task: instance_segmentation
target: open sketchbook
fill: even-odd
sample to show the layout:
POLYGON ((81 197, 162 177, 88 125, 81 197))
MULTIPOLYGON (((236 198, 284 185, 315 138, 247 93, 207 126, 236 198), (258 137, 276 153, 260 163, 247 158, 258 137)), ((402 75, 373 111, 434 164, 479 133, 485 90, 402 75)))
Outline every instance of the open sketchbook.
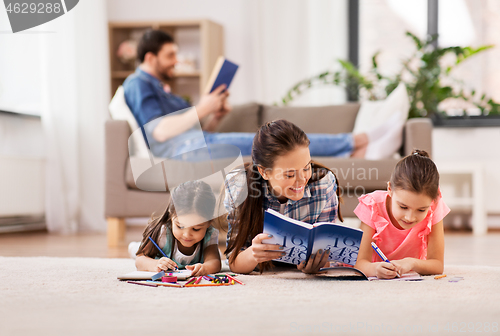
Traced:
POLYGON ((398 277, 391 279, 380 279, 376 277, 368 277, 361 271, 353 267, 347 266, 331 266, 333 267, 321 268, 320 273, 314 274, 318 277, 330 278, 336 280, 351 280, 388 281, 416 281, 423 280, 423 277, 419 274, 415 272, 411 272, 404 274, 400 277, 398 277))
MULTIPOLYGON (((120 280, 151 280, 154 275, 159 274, 156 272, 138 271, 134 271, 129 273, 121 275, 117 277, 120 280)), ((191 271, 189 270, 180 270, 176 271, 170 271, 166 273, 171 273, 172 275, 177 277, 178 280, 185 280, 191 276, 191 271)))

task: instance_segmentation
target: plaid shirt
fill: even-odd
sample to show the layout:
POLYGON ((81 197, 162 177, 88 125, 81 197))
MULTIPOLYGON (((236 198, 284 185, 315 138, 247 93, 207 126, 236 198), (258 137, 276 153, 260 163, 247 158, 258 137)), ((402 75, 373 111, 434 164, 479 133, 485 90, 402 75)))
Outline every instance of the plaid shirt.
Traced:
MULTIPOLYGON (((309 182, 304 189, 304 196, 299 201, 288 200, 283 213, 287 217, 311 224, 319 222, 336 222, 338 211, 338 199, 336 194, 337 186, 334 175, 329 171, 323 178, 315 182, 309 182)), ((226 243, 226 247, 229 240, 234 225, 236 221, 235 215, 237 206, 243 202, 248 194, 248 189, 246 185, 246 172, 242 169, 238 169, 229 173, 226 178, 224 205, 227 211, 228 233, 226 243)), ((263 204, 263 210, 270 209, 280 212, 280 201, 269 192, 265 179, 262 184, 264 197, 263 204)), ((251 245, 251 241, 254 237, 248 237, 246 248, 251 245)))

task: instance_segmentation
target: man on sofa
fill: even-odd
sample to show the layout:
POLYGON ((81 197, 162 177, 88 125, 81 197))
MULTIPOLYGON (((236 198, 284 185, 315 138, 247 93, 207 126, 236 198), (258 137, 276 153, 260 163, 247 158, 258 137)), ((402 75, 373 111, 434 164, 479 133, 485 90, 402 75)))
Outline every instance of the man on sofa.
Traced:
MULTIPOLYGON (((143 127, 151 152, 158 157, 172 157, 208 146, 211 150, 226 144, 237 146, 244 157, 250 155, 254 133, 216 133, 212 132, 221 120, 230 110, 227 100, 229 93, 222 85, 211 93, 203 95, 194 109, 185 100, 171 92, 165 82, 173 77, 175 64, 177 63, 177 47, 171 35, 159 30, 149 30, 142 37, 138 45, 137 56, 140 64, 136 71, 126 79, 123 85, 126 102, 136 119, 139 125, 143 127), (201 119, 206 121, 202 124, 203 133, 196 127, 201 119)), ((403 122, 390 120, 370 132, 359 134, 346 133, 338 134, 308 134, 310 141, 310 151, 312 156, 368 157, 375 158, 378 151, 382 146, 376 142, 396 127, 402 131, 403 122)), ((224 157, 224 150, 212 152, 211 158, 224 157)))

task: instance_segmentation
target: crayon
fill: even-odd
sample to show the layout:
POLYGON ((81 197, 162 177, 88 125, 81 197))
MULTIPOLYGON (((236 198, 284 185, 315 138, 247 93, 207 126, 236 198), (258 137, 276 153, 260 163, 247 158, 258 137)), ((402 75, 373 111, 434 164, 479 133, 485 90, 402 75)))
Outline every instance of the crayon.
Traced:
POLYGON ((443 278, 447 276, 446 274, 441 274, 443 275, 438 275, 433 278, 435 279, 439 279, 443 278))

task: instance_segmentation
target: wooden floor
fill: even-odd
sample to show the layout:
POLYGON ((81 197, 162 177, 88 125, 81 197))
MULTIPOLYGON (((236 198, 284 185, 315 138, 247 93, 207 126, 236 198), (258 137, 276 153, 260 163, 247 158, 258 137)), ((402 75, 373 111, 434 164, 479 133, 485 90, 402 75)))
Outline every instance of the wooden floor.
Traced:
MULTIPOLYGON (((42 256, 65 257, 90 257, 113 258, 129 258, 127 247, 107 248, 107 238, 105 234, 88 234, 62 235, 50 234, 44 230, 34 232, 12 233, 0 233, 0 256, 42 256)), ((479 265, 500 266, 500 231, 495 231, 479 237, 473 236, 471 232, 451 232, 445 232, 445 264, 479 265)), ((140 240, 143 229, 142 227, 128 227, 126 238, 127 242, 140 240)))

